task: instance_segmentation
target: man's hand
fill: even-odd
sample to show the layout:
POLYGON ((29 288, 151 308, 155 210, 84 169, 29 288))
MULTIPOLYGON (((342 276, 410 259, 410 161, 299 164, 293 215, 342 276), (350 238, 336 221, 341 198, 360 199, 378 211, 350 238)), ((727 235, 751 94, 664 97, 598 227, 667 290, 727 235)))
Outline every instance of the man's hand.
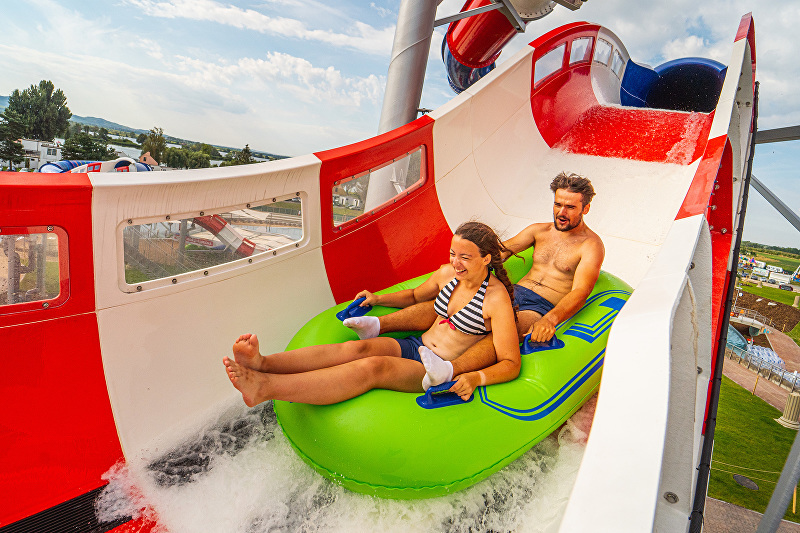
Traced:
POLYGON ((377 305, 377 301, 378 297, 374 294, 367 290, 363 290, 358 293, 354 299, 355 300, 363 296, 366 299, 358 306, 377 305))
POLYGON ((550 340, 555 333, 556 327, 558 324, 553 324, 551 320, 546 315, 535 322, 534 322, 529 331, 531 335, 530 340, 533 342, 545 342, 550 340))
POLYGON ((473 393, 476 387, 480 385, 480 375, 476 372, 469 372, 458 376, 455 384, 448 389, 449 391, 459 395, 462 400, 467 401, 473 393))

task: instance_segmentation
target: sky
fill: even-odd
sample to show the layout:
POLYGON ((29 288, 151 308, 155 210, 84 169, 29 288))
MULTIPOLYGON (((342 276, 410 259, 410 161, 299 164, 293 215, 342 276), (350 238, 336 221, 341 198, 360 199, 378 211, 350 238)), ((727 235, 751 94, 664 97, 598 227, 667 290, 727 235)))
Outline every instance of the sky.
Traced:
MULTIPOLYGON (((162 127, 167 135, 226 146, 245 147, 292 156, 333 148, 370 137, 376 133, 400 0, 28 0, 24 2, 1 0, 4 27, 0 35, 0 96, 48 78, 66 93, 71 111, 76 115, 99 117, 135 128, 162 127)), ((500 63, 540 35, 563 24, 580 20, 601 23, 620 37, 634 61, 655 66, 671 59, 695 56, 710 58, 728 64, 740 16, 752 11, 756 27, 757 78, 760 82, 759 130, 800 124, 800 102, 794 89, 800 85, 800 63, 793 58, 797 38, 792 36, 800 19, 800 2, 780 3, 734 0, 666 0, 660 3, 637 0, 589 0, 576 12, 557 6, 549 16, 529 24, 526 33, 516 36, 501 54, 500 63)), ((758 145, 753 173, 796 212, 800 212, 800 190, 794 183, 796 167, 800 166, 800 141, 758 145)), ((755 191, 751 192, 743 238, 754 242, 800 248, 800 234, 755 191)), ((420 106, 435 109, 452 98, 439 53, 445 26, 435 29, 420 106)), ((461 8, 461 0, 445 0, 439 5, 438 16, 453 14, 461 8)))

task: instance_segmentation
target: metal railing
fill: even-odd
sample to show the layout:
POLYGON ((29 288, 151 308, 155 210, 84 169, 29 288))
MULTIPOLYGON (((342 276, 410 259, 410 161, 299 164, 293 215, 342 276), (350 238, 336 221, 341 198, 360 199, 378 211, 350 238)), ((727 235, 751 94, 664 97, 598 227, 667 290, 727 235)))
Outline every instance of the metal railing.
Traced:
POLYGON ((765 325, 768 325, 775 329, 777 329, 773 321, 769 318, 753 310, 739 307, 737 306, 732 306, 731 311, 732 317, 736 315, 737 316, 751 318, 765 325))
POLYGON ((736 360, 740 365, 745 366, 770 381, 790 390, 791 393, 796 390, 800 391, 800 375, 796 372, 790 372, 780 367, 769 362, 757 355, 750 353, 743 349, 727 345, 725 351, 725 356, 732 360, 736 360))

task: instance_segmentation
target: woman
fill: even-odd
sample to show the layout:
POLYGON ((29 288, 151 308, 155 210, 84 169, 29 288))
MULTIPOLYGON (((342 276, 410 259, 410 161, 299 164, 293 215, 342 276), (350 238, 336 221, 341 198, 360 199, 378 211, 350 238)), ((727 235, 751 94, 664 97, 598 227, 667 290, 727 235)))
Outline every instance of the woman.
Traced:
POLYGON ((223 359, 230 380, 241 393, 246 404, 250 407, 271 399, 321 405, 340 402, 376 388, 408 392, 421 392, 425 370, 419 354, 453 360, 491 331, 498 362, 481 371, 462 374, 450 390, 467 399, 477 386, 509 381, 519 374, 520 358, 515 311, 512 306, 513 287, 503 266, 502 255, 504 248, 492 229, 480 222, 467 222, 457 229, 451 243, 450 262, 442 266, 418 288, 377 296, 363 290, 367 304, 401 307, 436 298, 436 311, 439 316, 420 338, 398 339, 382 337, 321 346, 314 346, 263 356, 259 353, 257 336, 249 334, 241 335, 233 345, 234 361, 227 357, 223 359))

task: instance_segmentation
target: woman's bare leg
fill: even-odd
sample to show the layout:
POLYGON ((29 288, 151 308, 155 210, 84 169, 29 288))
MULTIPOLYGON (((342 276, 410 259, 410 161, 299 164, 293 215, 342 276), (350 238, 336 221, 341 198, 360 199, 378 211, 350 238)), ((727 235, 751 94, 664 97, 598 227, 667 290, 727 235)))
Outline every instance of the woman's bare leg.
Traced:
POLYGON ((380 355, 385 356, 400 357, 401 353, 400 345, 393 338, 377 338, 360 341, 350 341, 342 343, 301 348, 287 352, 282 352, 265 356, 260 355, 257 336, 253 334, 244 334, 237 339, 233 346, 234 360, 243 367, 262 372, 273 374, 285 374, 305 372, 322 368, 327 368, 367 357, 380 355))
POLYGON ((271 374, 255 371, 241 365, 226 356, 223 361, 232 384, 241 392, 246 405, 251 407, 265 401, 273 399, 320 405, 336 403, 355 397, 375 388, 381 388, 406 392, 422 392, 421 382, 425 371, 423 366, 418 362, 391 356, 375 356, 355 360, 336 366, 298 373, 286 374, 271 374))

